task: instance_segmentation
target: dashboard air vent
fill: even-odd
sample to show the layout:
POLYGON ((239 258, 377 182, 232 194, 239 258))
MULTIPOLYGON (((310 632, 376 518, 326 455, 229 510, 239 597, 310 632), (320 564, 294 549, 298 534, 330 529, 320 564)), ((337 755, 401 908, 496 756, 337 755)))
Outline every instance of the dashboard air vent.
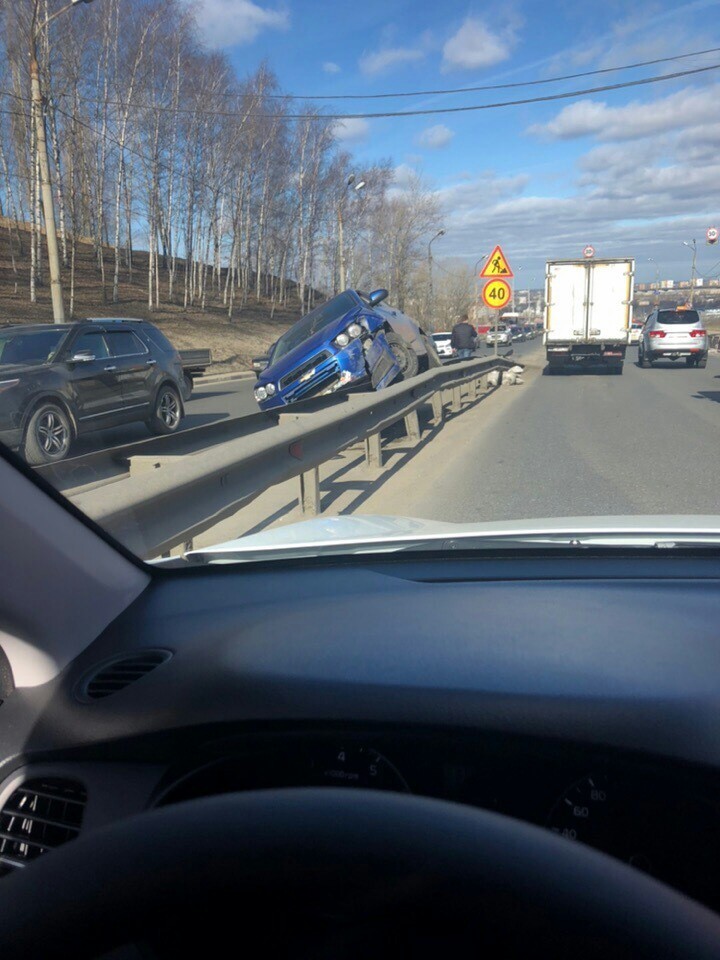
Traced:
POLYGON ((169 659, 173 655, 169 650, 155 649, 141 651, 132 655, 125 655, 106 662, 92 669, 81 682, 77 691, 79 699, 87 702, 105 698, 123 689, 141 678, 169 659))
POLYGON ((77 781, 55 778, 27 780, 10 795, 0 812, 0 876, 25 865, 47 851, 75 838, 79 834, 87 797, 85 788, 77 781))

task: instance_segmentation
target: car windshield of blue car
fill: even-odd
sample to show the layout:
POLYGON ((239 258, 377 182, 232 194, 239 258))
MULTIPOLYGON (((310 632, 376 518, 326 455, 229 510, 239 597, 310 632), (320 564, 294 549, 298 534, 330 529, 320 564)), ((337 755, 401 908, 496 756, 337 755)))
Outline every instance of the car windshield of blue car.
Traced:
POLYGON ((0 331, 0 365, 21 364, 28 365, 39 364, 49 361, 53 356, 65 334, 66 330, 54 330, 52 328, 47 330, 33 331, 17 333, 10 330, 0 331))
POLYGON ((291 327, 289 331, 278 340, 272 355, 272 363, 280 359, 325 327, 339 319, 359 305, 352 294, 348 292, 344 292, 316 308, 291 327))

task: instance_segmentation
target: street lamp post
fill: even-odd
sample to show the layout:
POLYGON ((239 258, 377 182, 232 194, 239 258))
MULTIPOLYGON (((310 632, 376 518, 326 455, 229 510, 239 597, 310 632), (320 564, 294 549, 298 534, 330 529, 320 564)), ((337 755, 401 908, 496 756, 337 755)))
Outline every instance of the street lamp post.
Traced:
POLYGON ((649 256, 648 261, 649 263, 653 263, 655 267, 655 292, 656 302, 659 303, 659 286, 660 282, 659 275, 659 267, 655 259, 649 256))
POLYGON ((62 291, 59 254, 52 187, 50 179, 50 169, 44 115, 44 106, 40 84, 37 50, 37 40, 41 31, 46 29, 52 21, 80 3, 89 3, 93 0, 73 0, 41 23, 37 22, 39 2, 35 2, 30 32, 30 72, 32 101, 40 177, 41 193, 48 254, 51 296, 54 323, 65 323, 65 315, 62 291))
POLYGON ((696 284, 696 264, 697 248, 696 241, 694 238, 691 243, 684 240, 682 244, 692 249, 691 283, 691 288, 689 304, 691 308, 694 303, 694 296, 696 284))
POLYGON ((350 174, 346 182, 344 191, 340 198, 337 209, 338 240, 339 256, 339 269, 340 291, 344 291, 346 286, 346 258, 344 242, 343 204, 346 193, 352 186, 355 192, 361 191, 366 185, 364 179, 357 182, 354 174, 350 174))
POLYGON ((446 234, 446 230, 442 227, 437 233, 428 243, 428 255, 427 259, 428 265, 429 287, 429 302, 428 307, 429 313, 432 313, 433 307, 433 272, 432 249, 432 243, 446 234))
POLYGON ((481 285, 478 273, 478 269, 481 263, 486 260, 489 254, 482 254, 475 263, 474 268, 475 297, 476 311, 476 322, 478 318, 480 307, 480 293, 481 285))

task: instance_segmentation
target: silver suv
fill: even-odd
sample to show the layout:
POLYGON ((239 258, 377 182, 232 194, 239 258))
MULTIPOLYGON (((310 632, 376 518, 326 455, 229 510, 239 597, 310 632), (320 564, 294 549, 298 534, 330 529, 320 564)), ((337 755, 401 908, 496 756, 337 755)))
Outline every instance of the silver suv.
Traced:
POLYGON ((688 366, 706 367, 708 344, 707 332, 696 309, 655 309, 648 317, 644 325, 639 343, 638 363, 642 368, 649 368, 656 360, 667 360, 676 361, 683 358, 688 366))
POLYGON ((498 324, 497 329, 497 335, 494 327, 493 327, 486 333, 486 344, 490 345, 495 343, 496 337, 497 336, 497 343, 505 345, 512 343, 512 335, 510 329, 504 324, 498 324))

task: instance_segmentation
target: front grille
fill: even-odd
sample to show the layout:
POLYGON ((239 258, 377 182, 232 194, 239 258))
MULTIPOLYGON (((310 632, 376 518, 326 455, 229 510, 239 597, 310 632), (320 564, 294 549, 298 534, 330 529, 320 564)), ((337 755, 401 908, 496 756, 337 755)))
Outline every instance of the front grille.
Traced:
POLYGON ((326 361, 332 355, 327 351, 323 351, 281 378, 279 385, 281 390, 300 379, 311 370, 326 361))
POLYGON ((56 778, 28 780, 13 792, 0 812, 0 875, 22 866, 48 851, 76 837, 80 832, 87 795, 84 787, 75 781, 56 778))
POLYGON ((338 379, 339 373, 339 369, 336 363, 332 363, 325 367, 322 371, 318 371, 312 378, 292 388, 283 395, 286 402, 293 402, 303 399, 307 399, 329 388, 338 379))

